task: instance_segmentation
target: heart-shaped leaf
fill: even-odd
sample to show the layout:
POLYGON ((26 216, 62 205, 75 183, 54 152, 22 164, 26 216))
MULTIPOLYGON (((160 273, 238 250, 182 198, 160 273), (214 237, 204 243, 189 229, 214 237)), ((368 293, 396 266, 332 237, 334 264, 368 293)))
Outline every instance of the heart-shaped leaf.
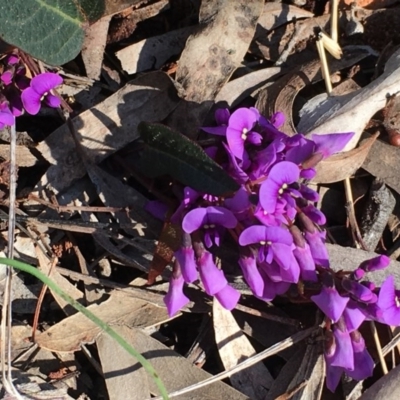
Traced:
POLYGON ((104 0, 14 0, 0 2, 0 37, 8 43, 18 47, 32 56, 53 65, 60 65, 73 59, 80 52, 84 38, 83 24, 88 21, 92 21, 101 16, 104 10, 104 0))
POLYGON ((170 129, 162 124, 141 122, 138 127, 139 134, 145 143, 145 148, 141 155, 138 165, 143 172, 148 176, 152 178, 167 174, 182 183, 200 192, 218 196, 229 195, 238 190, 239 186, 224 170, 205 153, 201 147, 183 135, 170 129))

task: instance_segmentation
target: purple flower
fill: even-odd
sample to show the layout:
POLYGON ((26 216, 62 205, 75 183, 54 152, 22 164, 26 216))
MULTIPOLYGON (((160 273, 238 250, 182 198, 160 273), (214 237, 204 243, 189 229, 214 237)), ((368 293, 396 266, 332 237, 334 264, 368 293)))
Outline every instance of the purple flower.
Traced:
POLYGON ((170 282, 168 292, 164 298, 164 303, 166 304, 169 316, 173 316, 182 308, 189 303, 190 300, 187 297, 183 292, 184 279, 183 278, 179 271, 174 272, 172 276, 171 275, 170 282))
POLYGON ((1 104, 0 102, 0 129, 3 129, 5 125, 9 126, 14 125, 15 121, 15 119, 12 113, 9 108, 8 104, 6 102, 2 102, 1 104))
POLYGON ((182 223, 182 227, 185 232, 189 234, 199 229, 203 229, 205 232, 204 238, 206 247, 211 247, 213 241, 218 247, 220 243, 220 237, 223 232, 221 231, 221 227, 232 229, 237 226, 237 219, 231 211, 223 207, 216 206, 216 207, 211 206, 206 208, 198 208, 191 211, 185 216, 182 223))
POLYGON ((266 262, 267 264, 271 264, 273 260, 283 269, 286 270, 292 269, 296 271, 299 267, 292 250, 293 238, 288 230, 280 227, 270 227, 253 225, 242 232, 239 238, 239 244, 242 246, 253 244, 259 244, 258 259, 261 262, 266 262))
POLYGON ((281 112, 275 112, 270 118, 270 121, 277 129, 285 123, 285 117, 283 113, 281 112))
POLYGON ((349 300, 348 296, 347 298, 343 297, 339 294, 334 286, 328 286, 330 287, 324 285, 318 295, 311 296, 311 300, 324 312, 324 314, 334 322, 337 322, 341 316, 349 300))
POLYGON ((320 232, 316 230, 312 233, 306 231, 304 235, 306 240, 310 247, 311 253, 316 264, 318 264, 326 268, 330 267, 329 266, 329 257, 327 249, 325 243, 326 232, 320 232))
POLYGON ((202 127, 201 129, 208 133, 217 135, 224 136, 226 135, 226 131, 229 120, 230 114, 229 110, 225 108, 220 108, 222 109, 217 109, 215 112, 215 119, 218 125, 217 127, 202 127))
POLYGON ((351 340, 354 356, 354 370, 346 370, 347 375, 356 380, 363 380, 373 375, 374 362, 371 356, 368 352, 366 348, 364 339, 358 331, 355 331, 350 334, 351 340))
POLYGON ((58 74, 48 72, 36 76, 30 81, 30 86, 23 91, 21 96, 24 107, 27 112, 32 115, 36 115, 39 111, 41 106, 41 102, 44 101, 50 107, 56 108, 60 106, 61 102, 59 97, 51 94, 51 90, 62 84, 63 80, 58 74))
POLYGON ((350 333, 359 328, 362 323, 366 318, 366 315, 360 310, 359 306, 356 302, 351 299, 350 299, 343 313, 343 318, 347 329, 350 333))
POLYGON ((3 72, 0 77, 1 81, 7 86, 11 84, 14 75, 13 72, 14 71, 8 70, 4 72, 3 72))
POLYGON ((236 157, 241 160, 244 158, 244 144, 247 142, 257 145, 261 144, 262 138, 259 133, 252 131, 257 122, 258 118, 257 114, 252 110, 245 108, 239 108, 233 113, 229 119, 229 124, 226 132, 226 136, 229 148, 236 157))
POLYGON ((298 181, 299 177, 300 171, 297 165, 291 162, 286 161, 282 161, 272 167, 269 173, 267 180, 261 185, 259 193, 260 197, 260 203, 264 210, 271 214, 275 211, 278 199, 282 197, 287 201, 290 201, 291 197, 291 190, 288 186, 292 183, 298 181))
POLYGON ((355 300, 365 303, 375 303, 377 300, 377 295, 368 288, 362 284, 356 281, 349 279, 342 279, 342 287, 355 298, 355 300))
POLYGON ((333 334, 335 339, 336 347, 335 351, 330 360, 330 364, 333 366, 340 367, 350 370, 354 370, 354 357, 352 344, 351 340, 350 335, 342 321, 338 321, 340 322, 334 326, 333 330, 333 334))

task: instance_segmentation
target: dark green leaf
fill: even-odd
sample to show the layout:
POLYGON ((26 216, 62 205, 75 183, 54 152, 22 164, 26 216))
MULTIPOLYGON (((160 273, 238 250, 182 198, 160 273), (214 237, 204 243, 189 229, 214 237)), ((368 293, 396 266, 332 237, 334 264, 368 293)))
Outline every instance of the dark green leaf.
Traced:
POLYGON ((80 52, 84 38, 83 24, 99 17, 104 9, 104 0, 13 0, 0 2, 0 37, 8 43, 20 48, 32 56, 53 65, 60 65, 73 59, 80 52))
POLYGON ((182 183, 198 191, 217 196, 229 195, 238 190, 239 186, 227 173, 204 152, 202 148, 184 136, 161 124, 148 123, 142 122, 137 126, 141 137, 145 143, 145 148, 139 160, 139 165, 142 171, 148 176, 152 178, 167 174, 182 183))

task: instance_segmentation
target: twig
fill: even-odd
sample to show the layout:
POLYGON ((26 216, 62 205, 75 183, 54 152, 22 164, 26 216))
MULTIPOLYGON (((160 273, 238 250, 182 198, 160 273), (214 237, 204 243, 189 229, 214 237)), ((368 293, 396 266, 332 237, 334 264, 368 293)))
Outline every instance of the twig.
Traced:
POLYGON ((371 331, 376 345, 378 356, 381 363, 383 374, 388 374, 388 369, 384 357, 381 344, 380 341, 374 321, 371 321, 370 324, 371 331))

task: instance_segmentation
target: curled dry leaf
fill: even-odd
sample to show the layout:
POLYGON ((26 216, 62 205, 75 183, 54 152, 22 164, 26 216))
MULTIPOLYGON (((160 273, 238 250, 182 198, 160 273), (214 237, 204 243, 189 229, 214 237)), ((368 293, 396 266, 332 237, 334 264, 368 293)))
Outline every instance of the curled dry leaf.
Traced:
POLYGON ((308 134, 317 132, 322 134, 335 132, 337 133, 354 131, 356 133, 345 149, 347 151, 353 149, 358 143, 366 125, 374 114, 385 107, 388 95, 392 95, 400 91, 400 50, 397 50, 388 61, 385 68, 385 72, 377 79, 357 92, 337 97, 330 97, 321 102, 312 112, 314 118, 309 118, 307 124, 302 124, 302 130, 308 134))
POLYGON ((377 132, 376 134, 363 141, 360 146, 347 152, 336 154, 324 160, 316 166, 317 174, 313 180, 316 183, 331 183, 341 181, 353 175, 362 165, 375 141, 379 135, 377 132))

